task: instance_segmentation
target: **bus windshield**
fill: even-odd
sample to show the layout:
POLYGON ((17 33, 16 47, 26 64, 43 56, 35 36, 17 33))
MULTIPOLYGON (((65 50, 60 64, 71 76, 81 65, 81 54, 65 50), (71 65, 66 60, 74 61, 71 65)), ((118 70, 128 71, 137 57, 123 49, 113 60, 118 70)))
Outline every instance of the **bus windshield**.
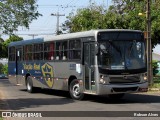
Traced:
POLYGON ((104 40, 99 40, 99 45, 100 51, 98 55, 98 63, 100 68, 110 70, 128 70, 141 69, 146 67, 146 63, 145 50, 144 40, 138 38, 136 39, 134 38, 133 40, 131 39, 126 40, 120 39, 119 40, 117 36, 117 39, 112 40, 102 39, 104 40))

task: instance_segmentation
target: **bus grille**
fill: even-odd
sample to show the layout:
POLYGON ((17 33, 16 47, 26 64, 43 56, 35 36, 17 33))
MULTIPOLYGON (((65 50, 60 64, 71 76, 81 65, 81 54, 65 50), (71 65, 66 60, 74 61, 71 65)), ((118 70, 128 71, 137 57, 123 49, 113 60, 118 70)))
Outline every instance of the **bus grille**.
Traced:
POLYGON ((113 88, 113 91, 118 92, 124 92, 131 91, 135 91, 139 88, 137 87, 127 87, 125 88, 113 88))
POLYGON ((125 76, 123 77, 110 77, 110 79, 109 83, 113 84, 124 83, 133 83, 140 82, 140 76, 125 76))

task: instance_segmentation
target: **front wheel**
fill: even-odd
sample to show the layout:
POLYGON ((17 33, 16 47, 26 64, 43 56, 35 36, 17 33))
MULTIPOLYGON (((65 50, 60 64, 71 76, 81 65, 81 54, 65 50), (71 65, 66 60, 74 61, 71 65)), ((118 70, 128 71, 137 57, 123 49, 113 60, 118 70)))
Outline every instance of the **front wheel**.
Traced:
POLYGON ((26 86, 27 90, 29 93, 33 93, 34 91, 34 89, 32 79, 30 76, 28 76, 26 82, 26 86))
POLYGON ((75 79, 70 83, 70 85, 69 89, 70 95, 73 99, 80 100, 82 100, 84 96, 84 93, 82 93, 79 82, 79 80, 75 79))

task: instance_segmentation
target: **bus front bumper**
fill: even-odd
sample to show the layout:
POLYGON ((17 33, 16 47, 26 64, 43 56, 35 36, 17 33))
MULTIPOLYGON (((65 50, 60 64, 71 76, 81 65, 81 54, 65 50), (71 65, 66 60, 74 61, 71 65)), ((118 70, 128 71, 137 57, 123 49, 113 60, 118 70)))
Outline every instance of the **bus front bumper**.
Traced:
POLYGON ((148 90, 148 82, 143 82, 145 83, 131 84, 99 84, 99 88, 97 92, 99 96, 100 95, 115 94, 123 93, 127 93, 142 92, 147 92, 148 90))

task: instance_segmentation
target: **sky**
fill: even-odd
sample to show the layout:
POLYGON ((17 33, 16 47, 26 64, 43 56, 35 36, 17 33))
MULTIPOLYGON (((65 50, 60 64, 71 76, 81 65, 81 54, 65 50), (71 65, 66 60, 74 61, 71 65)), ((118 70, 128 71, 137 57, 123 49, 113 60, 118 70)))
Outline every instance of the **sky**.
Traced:
POLYGON ((156 53, 160 54, 160 45, 157 45, 153 50, 154 53, 156 53))
MULTIPOLYGON (((39 38, 49 36, 56 32, 56 28, 57 20, 56 16, 51 16, 51 14, 55 14, 55 13, 59 12, 59 14, 63 14, 66 16, 60 16, 59 21, 59 25, 61 28, 61 24, 65 22, 67 16, 72 12, 76 13, 76 10, 79 8, 83 8, 88 6, 90 0, 37 0, 39 14, 40 13, 44 16, 40 16, 37 20, 34 20, 30 25, 30 26, 29 30, 23 27, 19 27, 19 28, 18 32, 14 32, 19 36, 24 38, 22 39, 32 39, 34 34, 34 38, 39 38)), ((111 0, 91 0, 91 1, 95 2, 99 5, 105 5, 103 6, 108 7, 112 4, 111 0)), ((158 45, 153 51, 160 54, 160 45, 158 45)), ((3 39, 7 39, 9 37, 7 36, 2 36, 3 39)))
MULTIPOLYGON (((60 15, 61 14, 66 15, 64 16, 60 16, 59 20, 59 24, 60 28, 63 22, 64 23, 66 19, 67 21, 66 17, 70 14, 69 13, 73 12, 75 13, 78 8, 83 8, 88 6, 90 0, 42 0, 37 0, 38 8, 38 12, 44 16, 40 16, 37 20, 35 20, 31 23, 29 27, 30 27, 29 30, 23 27, 19 27, 19 30, 16 32, 14 33, 16 34, 24 39, 32 39, 34 34, 34 38, 38 38, 47 36, 52 35, 56 32, 57 17, 55 16, 51 16, 51 14, 56 14, 58 11, 60 15), (43 35, 46 34, 48 35, 43 35)), ((105 5, 107 8, 110 4, 111 6, 111 0, 92 0, 91 1, 96 2, 96 4, 101 5, 105 5)), ((6 36, 5 37, 6 39, 6 36)))

